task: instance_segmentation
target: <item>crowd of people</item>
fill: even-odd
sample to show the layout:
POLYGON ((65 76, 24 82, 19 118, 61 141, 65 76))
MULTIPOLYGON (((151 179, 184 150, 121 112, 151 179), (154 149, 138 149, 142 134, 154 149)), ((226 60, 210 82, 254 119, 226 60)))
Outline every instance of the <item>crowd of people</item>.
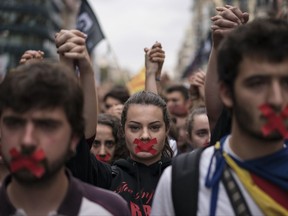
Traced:
POLYGON ((0 215, 128 215, 136 216, 189 215, 288 215, 288 160, 286 142, 288 135, 287 117, 288 113, 288 22, 280 18, 259 18, 249 21, 249 14, 236 7, 228 5, 216 8, 216 15, 211 18, 213 44, 206 72, 201 69, 194 71, 187 81, 189 85, 172 82, 164 87, 161 82, 161 70, 166 57, 161 42, 156 42, 149 48, 144 48, 145 60, 145 90, 131 95, 125 86, 114 85, 100 99, 94 79, 94 72, 85 42, 87 35, 77 30, 62 30, 54 35, 59 61, 46 59, 43 51, 27 50, 19 61, 19 66, 9 71, 0 85, 0 215))

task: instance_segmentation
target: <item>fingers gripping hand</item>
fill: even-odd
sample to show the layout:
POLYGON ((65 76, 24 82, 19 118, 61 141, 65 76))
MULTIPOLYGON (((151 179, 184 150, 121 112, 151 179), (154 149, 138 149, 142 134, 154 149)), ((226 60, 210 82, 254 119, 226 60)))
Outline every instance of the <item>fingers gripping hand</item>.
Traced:
POLYGON ((78 58, 82 58, 86 53, 85 54, 86 48, 86 42, 85 44, 86 39, 86 35, 83 33, 77 30, 61 30, 60 32, 55 35, 55 43, 59 54, 71 59, 78 58))
POLYGON ((38 51, 34 50, 27 50, 21 57, 19 63, 20 64, 24 64, 33 60, 33 61, 38 60, 42 60, 44 57, 44 52, 39 50, 38 51))
POLYGON ((62 30, 58 33, 56 33, 55 38, 55 43, 57 48, 57 52, 58 52, 60 56, 60 60, 73 65, 73 64, 77 63, 79 67, 86 67, 90 65, 91 64, 90 59, 86 46, 86 41, 87 35, 78 30, 62 30))
POLYGON ((212 28, 214 47, 216 47, 217 48, 222 39, 228 34, 235 28, 240 25, 247 23, 249 19, 249 14, 245 12, 244 14, 239 8, 228 5, 227 5, 223 7, 216 7, 217 15, 216 15, 211 18, 212 23, 211 30, 212 28))
POLYGON ((194 99, 198 99, 200 97, 202 99, 204 99, 204 87, 206 75, 200 68, 197 72, 189 77, 190 89, 190 93, 192 100, 194 99))
POLYGON ((155 74, 156 79, 157 78, 160 78, 161 72, 165 58, 165 52, 162 48, 162 47, 161 43, 157 42, 149 49, 148 48, 144 48, 145 56, 145 62, 146 72, 155 74))

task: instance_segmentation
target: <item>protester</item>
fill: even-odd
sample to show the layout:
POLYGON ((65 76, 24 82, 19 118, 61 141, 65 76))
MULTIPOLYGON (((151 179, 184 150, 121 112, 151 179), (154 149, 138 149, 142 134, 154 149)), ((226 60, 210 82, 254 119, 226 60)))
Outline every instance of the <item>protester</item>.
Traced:
POLYGON ((175 125, 177 130, 178 135, 177 144, 178 154, 185 152, 186 152, 189 147, 189 142, 186 131, 186 127, 185 126, 191 103, 190 102, 189 93, 189 89, 183 85, 173 84, 167 88, 165 92, 165 96, 167 104, 167 107, 172 117, 175 121, 175 125))
MULTIPOLYGON (((174 168, 180 160, 173 162, 173 167, 167 168, 161 178, 153 202, 152 215, 177 215, 181 209, 186 209, 186 215, 196 214, 201 215, 288 215, 287 194, 288 154, 285 142, 287 138, 287 117, 288 91, 287 87, 288 73, 287 69, 288 65, 288 21, 272 19, 257 19, 247 24, 239 26, 223 39, 218 49, 217 66, 218 75, 220 82, 219 92, 222 103, 230 110, 232 118, 231 134, 221 139, 216 145, 205 149, 200 156, 199 167, 199 189, 191 180, 196 172, 192 173, 190 177, 182 175, 181 172, 188 171, 194 164, 185 164, 182 170, 176 174, 174 168), (177 182, 171 181, 171 171, 180 182, 184 179, 192 185, 182 184, 174 187, 177 182), (193 197, 193 192, 187 193, 189 187, 198 193, 195 200, 190 202, 189 197, 193 197), (177 194, 175 191, 181 192, 185 191, 186 195, 178 196, 178 200, 174 199, 177 194), (191 208, 196 201, 196 208, 191 208), (172 187, 175 193, 171 192, 172 187)), ((182 159, 190 159, 193 154, 184 155, 182 159)))
POLYGON ((210 135, 209 122, 206 110, 206 108, 202 106, 198 107, 194 107, 194 108, 189 115, 187 119, 187 130, 188 136, 190 140, 190 144, 193 150, 194 149, 201 147, 205 147, 209 145, 210 139, 210 135))
MULTIPOLYGON (((98 182, 107 183, 101 187, 108 188, 117 193, 125 199, 128 203, 133 216, 140 215, 149 215, 156 186, 163 170, 171 163, 171 158, 173 153, 169 145, 167 137, 169 129, 170 121, 165 101, 158 95, 152 92, 144 91, 133 95, 125 102, 121 118, 121 129, 124 133, 126 145, 129 151, 129 158, 118 160, 110 167, 98 160, 94 160, 92 170, 96 180, 95 185, 98 182)), ((149 50, 145 49, 147 71, 146 76, 154 76, 153 80, 154 84, 150 83, 148 89, 155 89, 156 83, 156 75, 164 60, 165 55, 160 43, 156 42, 149 50)))
POLYGON ((4 161, 11 173, 5 180, 0 190, 0 215, 129 215, 126 202, 116 194, 87 184, 75 179, 65 167, 65 163, 73 154, 79 141, 84 133, 83 107, 84 97, 78 81, 71 70, 57 63, 39 62, 35 62, 18 67, 7 74, 0 86, 0 118, 1 140, 1 150, 4 161))
POLYGON ((95 156, 98 160, 108 163, 112 164, 116 159, 124 158, 125 159, 128 155, 128 151, 125 145, 124 140, 122 134, 119 133, 119 128, 121 127, 120 120, 116 117, 111 115, 105 114, 99 114, 98 119, 96 131, 96 135, 95 139, 91 148, 91 151, 95 156))

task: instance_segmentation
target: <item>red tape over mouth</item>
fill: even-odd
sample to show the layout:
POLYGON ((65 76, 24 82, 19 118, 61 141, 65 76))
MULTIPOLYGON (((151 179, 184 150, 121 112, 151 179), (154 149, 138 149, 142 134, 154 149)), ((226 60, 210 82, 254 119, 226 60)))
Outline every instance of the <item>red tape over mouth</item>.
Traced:
POLYGON ((157 149, 156 151, 153 147, 156 143, 157 145, 157 140, 158 139, 155 138, 151 139, 151 140, 147 142, 143 142, 139 139, 135 139, 133 143, 137 145, 136 150, 135 148, 136 153, 141 152, 148 152, 154 155, 155 154, 157 153, 157 149))
POLYGON ((106 162, 106 163, 110 161, 111 157, 111 154, 107 153, 104 157, 98 154, 96 156, 97 160, 104 162, 106 162))
POLYGON ((14 173, 20 170, 24 169, 29 170, 32 174, 38 178, 42 177, 45 172, 45 170, 43 166, 38 163, 42 161, 45 159, 45 154, 43 150, 38 150, 29 155, 25 155, 21 153, 15 148, 14 148, 10 150, 11 160, 10 169, 11 167, 11 172, 14 173))
POLYGON ((288 138, 288 131, 286 127, 284 122, 288 117, 288 106, 278 115, 274 112, 272 108, 267 104, 265 104, 259 107, 259 108, 262 113, 267 119, 268 120, 266 124, 264 126, 263 124, 262 131, 263 135, 266 136, 270 134, 274 131, 278 131, 285 139, 288 138))

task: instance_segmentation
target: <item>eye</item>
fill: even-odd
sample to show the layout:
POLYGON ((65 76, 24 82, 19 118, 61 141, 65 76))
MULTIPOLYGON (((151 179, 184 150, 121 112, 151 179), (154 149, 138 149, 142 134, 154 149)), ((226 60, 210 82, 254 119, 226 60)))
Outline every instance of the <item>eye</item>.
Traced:
POLYGON ((111 140, 107 140, 106 142, 105 140, 105 146, 110 149, 114 147, 115 146, 115 142, 111 140))
POLYGON ((159 130, 161 127, 161 125, 152 125, 151 127, 150 125, 150 130, 154 132, 160 131, 159 130))
POLYGON ((130 125, 128 126, 129 128, 132 132, 136 132, 140 130, 140 126, 136 125, 130 125))
POLYGON ((46 131, 51 131, 55 130, 59 127, 61 123, 57 121, 51 120, 36 120, 35 123, 36 127, 46 131))
POLYGON ((203 137, 208 136, 208 131, 206 130, 200 130, 196 132, 196 135, 200 137, 203 137))
POLYGON ((284 88, 288 88, 288 77, 284 77, 286 78, 281 79, 281 83, 284 88))
POLYGON ((24 126, 26 122, 25 120, 20 118, 14 117, 5 117, 3 120, 3 121, 7 128, 12 129, 16 129, 24 126))
POLYGON ((254 89, 260 88, 269 83, 269 79, 266 77, 252 77, 245 81, 247 87, 254 89))
POLYGON ((100 147, 101 143, 99 140, 94 140, 93 145, 93 147, 98 148, 100 147))
POLYGON ((113 105, 105 104, 106 109, 110 109, 112 106, 113 105))

